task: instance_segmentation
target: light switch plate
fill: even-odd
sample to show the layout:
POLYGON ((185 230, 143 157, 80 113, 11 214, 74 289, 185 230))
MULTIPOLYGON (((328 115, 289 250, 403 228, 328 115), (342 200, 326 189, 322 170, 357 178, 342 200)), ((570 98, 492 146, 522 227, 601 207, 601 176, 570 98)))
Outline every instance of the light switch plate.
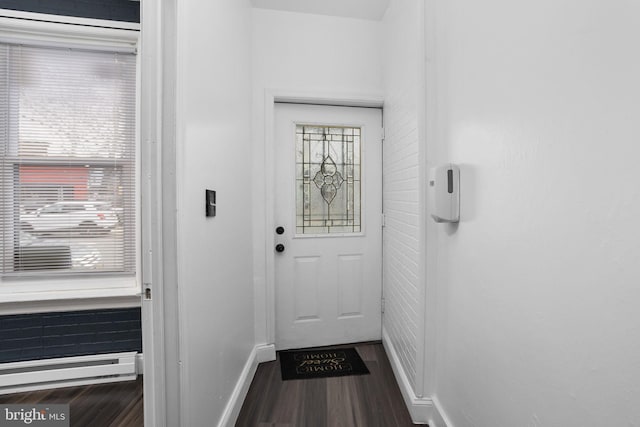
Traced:
POLYGON ((216 216, 216 191, 207 189, 206 192, 206 216, 208 217, 212 217, 216 216))

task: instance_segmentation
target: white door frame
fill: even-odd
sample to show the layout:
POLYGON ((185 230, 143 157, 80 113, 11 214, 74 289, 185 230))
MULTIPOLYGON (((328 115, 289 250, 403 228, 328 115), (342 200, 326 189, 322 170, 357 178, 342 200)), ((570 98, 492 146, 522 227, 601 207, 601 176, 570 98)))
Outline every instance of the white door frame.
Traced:
POLYGON ((264 103, 265 119, 265 150, 263 170, 264 174, 265 214, 265 240, 264 245, 265 262, 266 306, 264 323, 267 327, 267 340, 272 353, 269 360, 275 360, 276 303, 275 296, 275 261, 273 229, 274 225, 275 198, 269 189, 274 188, 275 182, 275 173, 271 167, 274 163, 275 140, 274 109, 276 102, 323 105, 379 108, 383 109, 384 99, 381 94, 329 94, 325 92, 307 92, 267 89, 265 93, 264 103))
POLYGON ((177 305, 178 295, 174 285, 177 281, 176 260, 176 232, 175 129, 176 105, 175 97, 176 73, 176 0, 141 1, 141 48, 140 73, 141 77, 140 100, 141 183, 142 271, 143 292, 142 307, 142 333, 144 357, 144 424, 148 427, 162 427, 180 425, 181 406, 180 380, 177 360, 179 348, 177 305), (151 298, 144 297, 148 288, 151 298))

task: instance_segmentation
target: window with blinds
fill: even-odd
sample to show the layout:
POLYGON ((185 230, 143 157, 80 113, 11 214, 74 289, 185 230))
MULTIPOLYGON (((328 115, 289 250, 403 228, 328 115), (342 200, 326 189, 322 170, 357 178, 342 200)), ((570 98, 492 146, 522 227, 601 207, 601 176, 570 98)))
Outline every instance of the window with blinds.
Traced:
POLYGON ((0 275, 9 276, 103 273, 135 274, 136 257, 135 250, 135 183, 136 63, 135 54, 0 43, 0 230, 2 249, 0 256, 0 275))

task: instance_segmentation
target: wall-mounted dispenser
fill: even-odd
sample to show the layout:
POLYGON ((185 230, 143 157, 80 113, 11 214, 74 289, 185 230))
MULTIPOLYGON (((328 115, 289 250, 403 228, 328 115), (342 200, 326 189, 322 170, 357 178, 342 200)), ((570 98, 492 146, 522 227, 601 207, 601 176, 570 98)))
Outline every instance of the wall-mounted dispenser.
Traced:
POLYGON ((429 183, 431 200, 431 216, 437 223, 448 222, 452 223, 459 222, 460 212, 459 204, 460 202, 459 184, 460 174, 459 167, 449 163, 430 169, 429 183))

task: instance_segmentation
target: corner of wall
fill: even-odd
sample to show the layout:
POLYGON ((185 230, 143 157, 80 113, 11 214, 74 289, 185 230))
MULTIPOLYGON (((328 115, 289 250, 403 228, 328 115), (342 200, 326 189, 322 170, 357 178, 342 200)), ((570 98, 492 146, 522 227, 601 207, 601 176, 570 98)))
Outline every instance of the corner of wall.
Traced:
POLYGON ((433 410, 430 418, 428 423, 430 427, 454 427, 453 423, 452 423, 442 407, 437 397, 433 395, 432 399, 433 405, 433 410))
POLYGON ((252 350, 239 377, 217 425, 220 427, 229 427, 234 425, 237 419, 257 369, 261 356, 265 351, 261 348, 267 346, 255 346, 252 350))
POLYGON ((276 360, 276 352, 274 344, 263 344, 259 345, 256 345, 256 358, 258 363, 268 362, 276 360))
MULTIPOLYGON (((397 352, 386 330, 383 325, 382 337, 383 345, 388 356, 395 377, 398 384, 404 400, 413 422, 417 424, 428 424, 433 427, 430 423, 433 418, 433 413, 435 408, 431 398, 417 397, 401 363, 397 352)), ((441 425, 446 426, 446 424, 441 425)))

